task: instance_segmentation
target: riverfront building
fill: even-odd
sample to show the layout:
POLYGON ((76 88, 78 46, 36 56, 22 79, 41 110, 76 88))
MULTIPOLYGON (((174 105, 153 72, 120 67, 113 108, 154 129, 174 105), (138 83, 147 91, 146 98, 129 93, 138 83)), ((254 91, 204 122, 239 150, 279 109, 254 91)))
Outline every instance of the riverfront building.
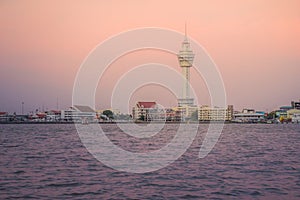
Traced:
POLYGON ((235 113, 233 121, 242 123, 251 122, 260 122, 264 120, 265 118, 265 114, 262 112, 257 112, 253 109, 243 109, 242 112, 235 113))
POLYGON ((206 105, 202 106, 198 109, 198 120, 201 121, 231 121, 233 118, 233 107, 234 106, 230 105, 226 108, 212 107, 206 105))
POLYGON ((97 121, 96 113, 93 109, 88 106, 79 105, 75 105, 66 110, 62 110, 61 113, 61 119, 64 121, 83 122, 92 122, 97 121))
POLYGON ((139 101, 141 102, 137 102, 132 111, 132 116, 133 120, 138 121, 138 120, 143 121, 166 121, 166 117, 165 110, 161 108, 159 108, 156 102, 145 102, 139 101))
POLYGON ((9 116, 7 112, 0 112, 0 122, 4 122, 9 121, 9 116))

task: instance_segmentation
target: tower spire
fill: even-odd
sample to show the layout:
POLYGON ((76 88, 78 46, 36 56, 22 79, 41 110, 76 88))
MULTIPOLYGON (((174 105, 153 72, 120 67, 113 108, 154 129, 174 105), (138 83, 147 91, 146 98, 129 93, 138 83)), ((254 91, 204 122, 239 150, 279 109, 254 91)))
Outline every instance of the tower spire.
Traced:
POLYGON ((185 21, 185 40, 187 40, 187 23, 185 21))
POLYGON ((187 26, 185 21, 185 35, 187 38, 187 26))

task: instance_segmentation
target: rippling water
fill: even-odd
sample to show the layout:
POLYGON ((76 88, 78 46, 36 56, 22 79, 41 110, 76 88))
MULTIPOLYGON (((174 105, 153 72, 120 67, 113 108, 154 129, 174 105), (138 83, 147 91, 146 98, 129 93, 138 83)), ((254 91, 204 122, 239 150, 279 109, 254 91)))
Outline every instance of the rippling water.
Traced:
MULTIPOLYGON (((197 135, 193 143, 183 156, 167 167, 157 171, 141 174, 136 174, 116 171, 104 165, 93 157, 86 149, 81 142, 74 125, 42 125, 21 124, 17 125, 0 125, 0 199, 14 198, 69 199, 181 199, 300 199, 300 124, 253 124, 245 125, 231 124, 225 125, 223 132, 217 144, 208 156, 202 159, 198 158, 199 150, 208 125, 200 125, 197 135)), ((178 127, 173 124, 167 124, 161 132, 153 138, 138 140, 123 134, 115 124, 107 124, 102 126, 110 140, 125 149, 135 152, 145 152, 158 149, 173 137, 178 127)))

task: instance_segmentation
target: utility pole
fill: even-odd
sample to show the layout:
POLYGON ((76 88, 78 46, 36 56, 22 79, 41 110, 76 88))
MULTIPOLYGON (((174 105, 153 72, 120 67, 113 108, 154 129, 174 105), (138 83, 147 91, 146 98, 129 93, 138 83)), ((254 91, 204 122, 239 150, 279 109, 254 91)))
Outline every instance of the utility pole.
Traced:
POLYGON ((22 115, 24 115, 24 102, 20 103, 22 104, 22 115))

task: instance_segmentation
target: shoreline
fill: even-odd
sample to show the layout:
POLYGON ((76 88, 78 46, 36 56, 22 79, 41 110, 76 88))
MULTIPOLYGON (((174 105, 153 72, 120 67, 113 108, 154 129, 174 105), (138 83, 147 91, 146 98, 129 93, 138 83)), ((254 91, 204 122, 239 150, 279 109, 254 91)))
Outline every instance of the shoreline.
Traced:
MULTIPOLYGON (((204 121, 196 122, 198 121, 179 122, 140 122, 124 121, 119 122, 121 121, 116 122, 114 121, 111 121, 107 122, 96 122, 85 124, 82 125, 95 124, 223 124, 221 123, 226 124, 298 124, 296 123, 276 123, 256 122, 240 122, 242 123, 237 122, 233 122, 227 121, 223 122, 213 121, 204 121)), ((33 121, 0 121, 0 124, 83 124, 79 122, 74 122, 62 121, 64 122, 54 121, 56 122, 48 121, 39 122, 33 121)))

